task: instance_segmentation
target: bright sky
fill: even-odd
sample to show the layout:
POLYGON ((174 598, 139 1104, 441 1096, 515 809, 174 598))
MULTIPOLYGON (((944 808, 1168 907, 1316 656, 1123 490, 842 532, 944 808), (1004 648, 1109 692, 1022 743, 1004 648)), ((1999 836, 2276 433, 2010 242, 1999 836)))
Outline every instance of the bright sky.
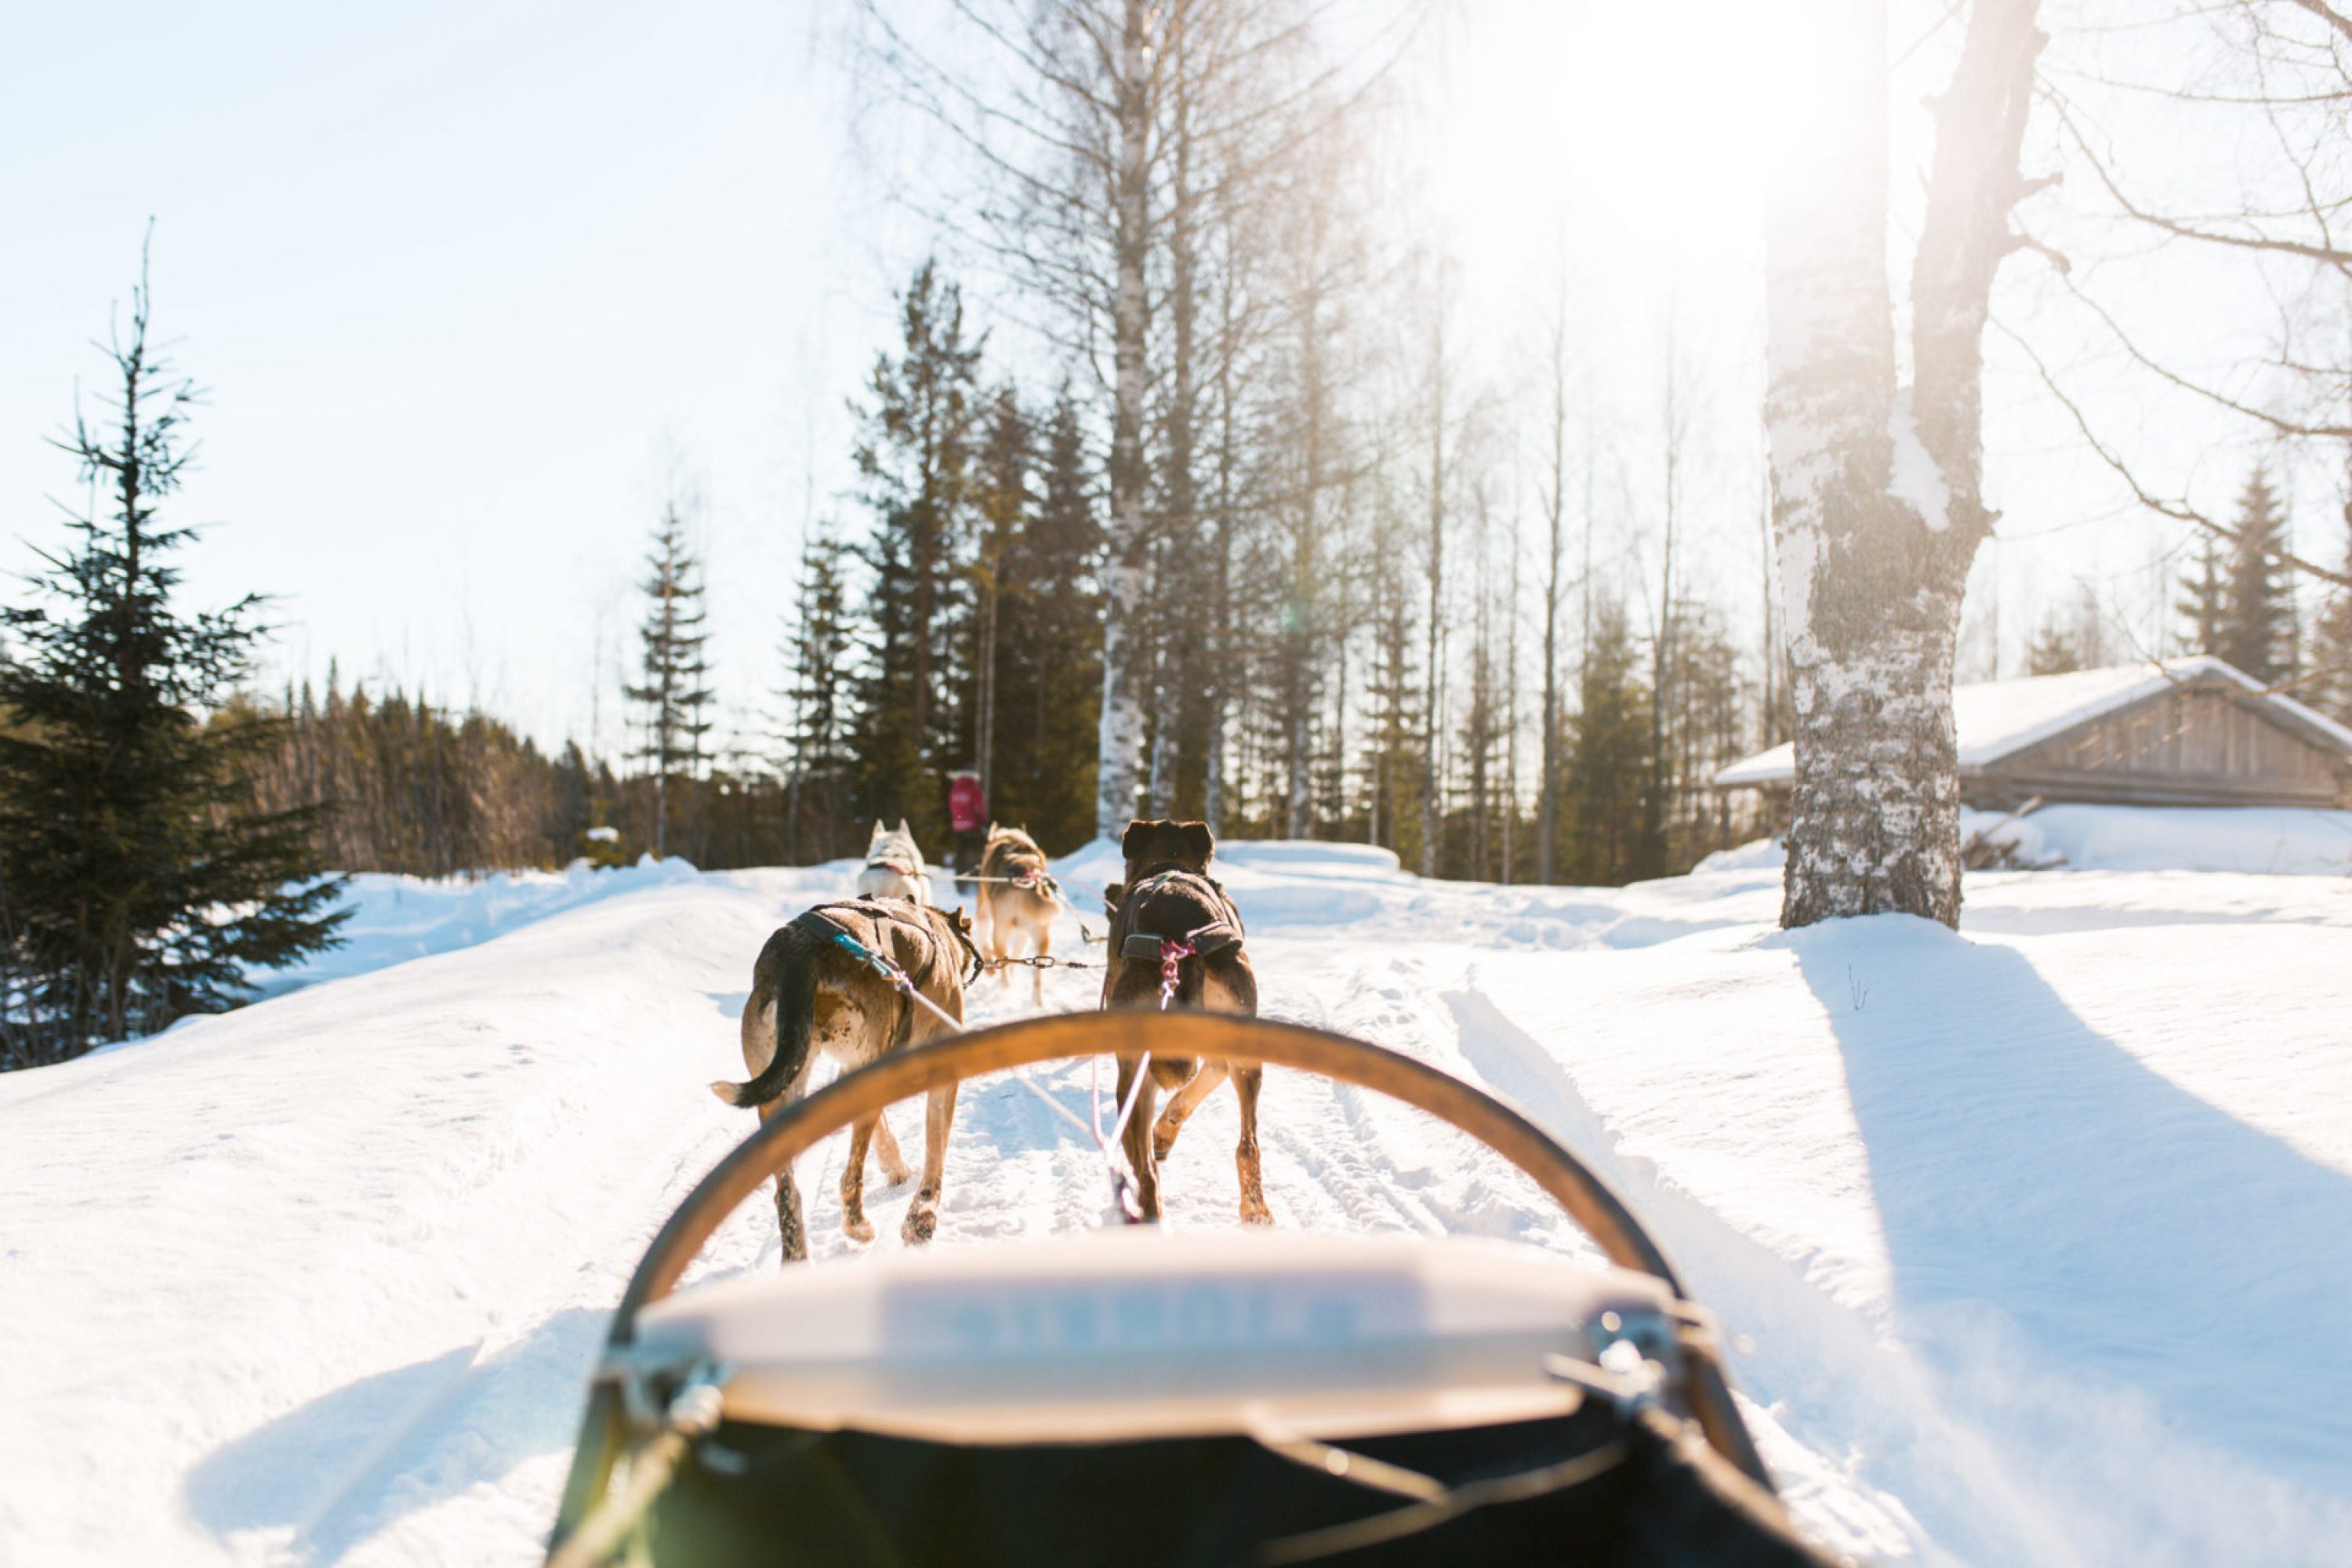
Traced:
MULTIPOLYGON (((871 264, 872 205, 845 159, 846 108, 835 75, 815 63, 810 10, 769 0, 507 0, 370 7, 248 1, 211 6, 87 4, 20 8, 0 66, 0 570, 23 571, 75 486, 69 462, 44 443, 105 373, 89 344, 128 295, 151 214, 156 323, 212 398, 198 425, 204 457, 176 515, 219 523, 185 556, 191 601, 215 604, 253 587, 275 593, 293 665, 426 682, 437 700, 478 700, 545 737, 588 732, 601 617, 606 684, 636 608, 628 590, 670 473, 699 481, 712 565, 717 654, 729 695, 748 705, 772 685, 813 443, 824 490, 839 485, 848 440, 843 404, 887 320, 887 289, 871 264)), ((619 734, 609 695, 600 715, 607 748, 619 734)))
MULTIPOLYGON (((891 294, 923 243, 852 145, 853 94, 824 34, 844 13, 817 0, 432 0, 374 9, 265 0, 183 7, 89 3, 21 8, 0 72, 0 570, 25 570, 74 484, 68 461, 44 444, 104 371, 88 343, 128 294, 151 214, 157 324, 213 398, 199 425, 205 454, 177 516, 217 524, 186 557, 190 599, 214 605, 253 588, 278 594, 279 668, 389 677, 514 718, 548 743, 572 734, 617 749, 619 660, 630 655, 645 533, 672 481, 704 497, 719 681, 738 726, 752 726, 772 686, 806 496, 824 510, 848 481, 849 397, 890 326, 891 294)), ((1654 510, 1663 468, 1663 372, 1670 307, 1688 439, 1680 484, 1689 578, 1752 625, 1759 555, 1760 253, 1755 217, 1790 116, 1803 113, 1806 48, 1783 7, 1712 0, 1675 7, 1475 0, 1433 31, 1412 71, 1421 195, 1460 268, 1465 334, 1534 438, 1546 395, 1533 353, 1565 257, 1598 447, 1599 554, 1645 584, 1655 567, 1629 543, 1629 519, 1654 510)), ((2144 581, 2150 532, 2050 442, 2050 426, 1995 410, 1988 424, 2005 534, 2052 542, 2003 548, 2015 649, 2032 607, 2084 574, 2144 581)), ((1923 82, 1896 81, 1897 221, 1924 161, 1923 82)), ((1941 5, 1896 5, 1898 52, 1932 21, 1941 5)))

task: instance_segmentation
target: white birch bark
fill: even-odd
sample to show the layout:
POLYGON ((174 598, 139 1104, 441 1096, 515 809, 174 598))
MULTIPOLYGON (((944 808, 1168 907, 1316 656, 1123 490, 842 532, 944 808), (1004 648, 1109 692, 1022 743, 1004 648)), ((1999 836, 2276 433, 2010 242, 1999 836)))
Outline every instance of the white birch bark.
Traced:
POLYGON ((2041 36, 2032 26, 2037 0, 1975 0, 1953 88, 1937 103, 1937 146, 1914 279, 1915 387, 1899 388, 1886 259, 1885 13, 1876 0, 1838 0, 1843 26, 1833 83, 1796 164, 1805 174, 1767 219, 1768 418, 1795 727, 1796 773, 1782 924, 1880 912, 1908 912, 1956 925, 1960 907, 1958 777, 1950 690, 1961 595, 1969 562, 1993 520, 1980 501, 1979 345, 1994 268, 2011 247, 2007 212, 2023 192, 2016 166, 2041 36))
POLYGON ((1114 367, 1112 448, 1109 468, 1111 515, 1106 571, 1102 699, 1098 730, 1097 835, 1116 840, 1136 810, 1144 735, 1141 659, 1139 638, 1147 585, 1144 458, 1142 450, 1147 337, 1148 143, 1150 129, 1146 49, 1147 0, 1126 0, 1117 89, 1118 158, 1115 182, 1115 280, 1112 318, 1114 367))

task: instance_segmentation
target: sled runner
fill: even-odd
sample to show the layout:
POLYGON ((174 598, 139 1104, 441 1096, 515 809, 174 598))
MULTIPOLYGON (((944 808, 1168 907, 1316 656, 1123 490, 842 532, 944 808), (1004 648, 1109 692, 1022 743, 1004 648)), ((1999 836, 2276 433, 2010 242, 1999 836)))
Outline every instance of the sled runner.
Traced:
POLYGON ((1631 1212, 1572 1155, 1510 1108, 1433 1067, 1339 1035, 1232 1016, 1130 1011, 1020 1020, 886 1057, 777 1114, 701 1182, 654 1241, 613 1317, 551 1543, 550 1563, 641 1563, 673 1568, 873 1563, 1036 1564, 1329 1563, 1826 1564, 1790 1527, 1727 1388, 1713 1329, 1631 1212), (1509 1160, 1561 1205, 1611 1260, 1599 1268, 1532 1246, 1473 1238, 1123 1227, 976 1247, 898 1250, 670 1294, 696 1251, 766 1177, 819 1139, 900 1100, 975 1075, 1111 1052, 1261 1060, 1387 1094, 1445 1121, 1509 1160))

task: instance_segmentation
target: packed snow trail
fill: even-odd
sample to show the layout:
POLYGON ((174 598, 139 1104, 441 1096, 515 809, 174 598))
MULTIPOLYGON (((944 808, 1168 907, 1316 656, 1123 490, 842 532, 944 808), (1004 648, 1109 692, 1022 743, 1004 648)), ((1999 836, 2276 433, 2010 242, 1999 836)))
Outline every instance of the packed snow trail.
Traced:
MULTIPOLYGON (((1626 890, 1424 884, 1360 847, 1231 845, 1220 864, 1248 921, 1266 1013, 1379 1040, 1486 1084, 1527 1109, 1619 1186, 1745 1347, 1734 1371, 1801 1523, 1837 1550, 1886 1561, 2079 1563, 2334 1561, 2352 1515, 2352 1058, 2344 1030, 2352 883, 2339 878, 2096 871, 1972 877, 1965 937, 1897 919, 1777 933, 1777 869, 1764 855, 1626 890)), ((846 889, 848 867, 698 876, 675 865, 452 886, 363 879, 353 944, 261 1005, 0 1085, 0 1563, 528 1563, 537 1560, 604 1318, 644 1246, 689 1186, 754 1125, 702 1088, 740 1072, 735 1020, 757 947, 783 917, 846 889)), ((1455 1135, 1378 1096, 1276 1071, 1264 1096, 1265 1190, 1283 1226, 1466 1231, 1591 1251, 1525 1179, 1455 1135)), ((942 1247, 1100 1224, 1106 1198, 1097 1156, 1002 1076, 966 1086, 947 1171, 942 1247)), ((1218 1094, 1187 1129, 1165 1174, 1171 1226, 1234 1224, 1234 1101, 1218 1094)), ((755 1199, 717 1236, 688 1283, 777 1265, 772 1212, 755 1199)), ((837 1137, 801 1162, 819 1266, 840 1256, 837 1137)), ((975 989, 975 1023, 1029 1012, 1026 973, 975 989)), ((1048 1008, 1090 1006, 1097 975, 1048 971, 1048 1008)), ((910 1189, 868 1187, 885 1248, 910 1189)), ((1084 1063, 1039 1079, 1083 1114, 1084 1063)), ((1062 864, 1074 884, 1117 874, 1100 850, 1062 864)), ((920 1115, 902 1107, 894 1121, 915 1159, 920 1115)))

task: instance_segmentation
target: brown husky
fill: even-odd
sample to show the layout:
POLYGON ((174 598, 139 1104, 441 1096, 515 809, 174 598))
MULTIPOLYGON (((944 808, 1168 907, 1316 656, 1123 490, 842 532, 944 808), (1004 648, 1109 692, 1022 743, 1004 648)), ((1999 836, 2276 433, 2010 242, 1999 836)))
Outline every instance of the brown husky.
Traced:
MULTIPOLYGON (((981 918, 988 923, 986 938, 991 958, 1002 965, 1005 988, 1012 984, 1012 967, 1003 962, 1012 956, 1013 936, 1025 935, 1030 956, 1050 957, 1053 922, 1061 906, 1055 884, 1049 873, 1044 852, 1024 829, 1000 827, 992 823, 980 865, 976 899, 981 918)), ((1043 1005, 1042 966, 1032 966, 1034 1005, 1043 1005)))
MULTIPOLYGON (((1205 824, 1138 820, 1130 823, 1121 840, 1127 879, 1105 889, 1110 918, 1102 1005, 1107 1008, 1200 1007, 1255 1016, 1258 997, 1254 971, 1243 948, 1243 926, 1237 910, 1220 884, 1207 875, 1214 841, 1205 824)), ((1152 1058, 1123 1137, 1125 1150, 1138 1178, 1139 1205, 1145 1218, 1159 1217, 1157 1163, 1167 1156, 1188 1118, 1217 1086, 1230 1077, 1239 1100, 1241 1129, 1236 1152, 1242 1219, 1257 1225, 1272 1222, 1262 1191, 1256 1112, 1264 1068, 1256 1062, 1152 1058), (1152 1101, 1160 1088, 1177 1090, 1155 1125, 1152 1101)), ((1136 1060, 1123 1056, 1118 1060, 1118 1103, 1122 1105, 1136 1077, 1136 1060)))
MULTIPOLYGON (((757 1108, 763 1121, 806 1093, 819 1052, 850 1069, 893 1051, 952 1032, 951 1026, 909 998, 840 940, 844 936, 898 964, 922 995, 960 1023, 967 978, 977 973, 979 960, 965 913, 904 901, 864 899, 813 908, 773 933, 756 960, 752 988, 741 1014, 741 1050, 751 1078, 747 1083, 713 1082, 711 1090, 730 1105, 757 1108)), ((933 1235, 957 1091, 952 1084, 929 1096, 922 1181, 903 1221, 902 1238, 911 1246, 927 1242, 933 1235)), ((871 1241, 874 1232, 862 1206, 865 1167, 870 1140, 889 1183, 904 1182, 908 1173, 887 1121, 880 1115, 855 1125, 841 1186, 844 1229, 856 1241, 871 1241)), ((785 1261, 805 1258, 807 1248, 800 1193, 789 1164, 777 1176, 777 1212, 785 1261)))

